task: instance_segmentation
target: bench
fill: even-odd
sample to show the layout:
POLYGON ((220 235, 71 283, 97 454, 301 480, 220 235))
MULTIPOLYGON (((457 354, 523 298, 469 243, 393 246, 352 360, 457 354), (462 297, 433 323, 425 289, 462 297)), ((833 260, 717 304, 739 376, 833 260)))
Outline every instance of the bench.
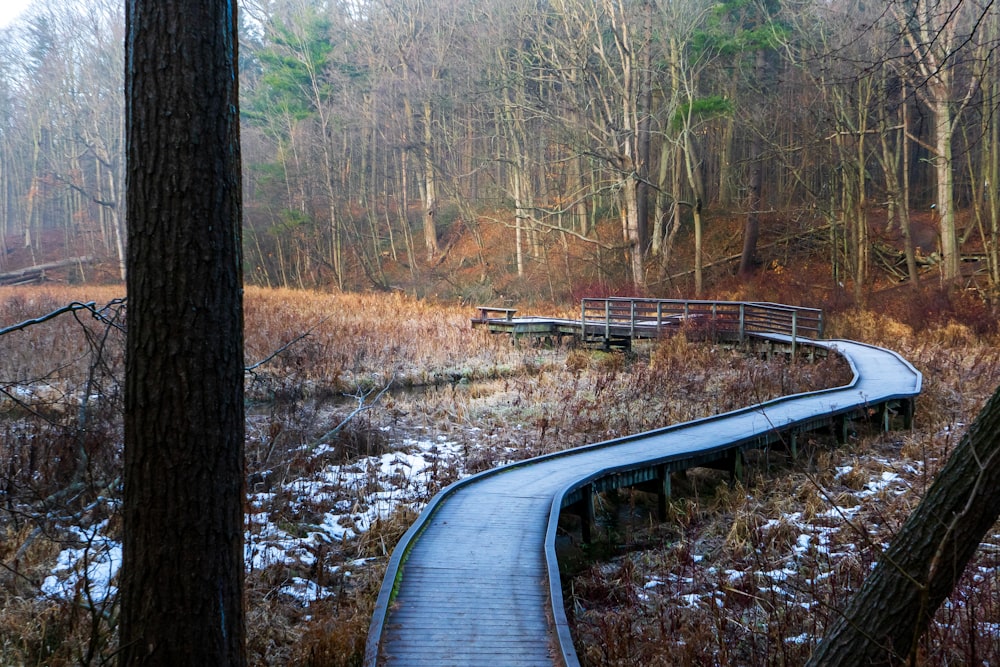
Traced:
POLYGON ((479 312, 479 321, 486 321, 490 319, 504 319, 508 321, 512 320, 518 309, 497 307, 479 306, 477 308, 479 312), (503 317, 490 317, 491 314, 501 315, 503 317))

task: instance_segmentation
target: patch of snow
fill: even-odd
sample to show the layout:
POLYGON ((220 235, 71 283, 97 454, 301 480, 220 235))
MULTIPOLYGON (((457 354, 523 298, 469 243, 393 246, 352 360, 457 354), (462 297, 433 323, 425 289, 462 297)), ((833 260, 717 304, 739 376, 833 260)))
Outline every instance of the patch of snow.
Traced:
POLYGON ((852 507, 847 507, 835 506, 830 509, 816 515, 817 517, 839 519, 852 519, 861 509, 861 505, 856 505, 852 507))
POLYGON ((117 593, 117 587, 113 583, 121 566, 122 552, 121 544, 104 536, 108 524, 106 520, 89 528, 71 527, 69 531, 82 545, 61 550, 52 573, 42 582, 41 591, 43 595, 63 599, 72 600, 80 596, 94 604, 103 604, 117 593))
POLYGON ((277 593, 291 597, 299 601, 302 605, 307 607, 311 603, 332 596, 332 593, 327 589, 316 584, 309 580, 298 577, 294 577, 291 582, 279 588, 277 593))
MULTIPOLYGON (((438 434, 433 440, 404 440, 402 450, 366 458, 347 465, 327 465, 308 477, 290 481, 275 492, 250 494, 245 537, 245 562, 248 570, 259 570, 275 565, 297 568, 312 568, 325 545, 354 538, 368 530, 377 521, 387 518, 400 507, 408 507, 418 513, 429 499, 431 485, 439 471, 452 472, 459 464, 463 450, 460 444, 438 434), (288 532, 272 515, 270 508, 282 498, 290 498, 286 510, 294 515, 310 516, 310 523, 293 522, 301 534, 288 532)), ((81 545, 64 549, 42 587, 43 595, 67 599, 89 594, 94 603, 104 602, 116 593, 115 581, 121 564, 121 544, 107 537, 107 520, 86 529, 69 528, 75 542, 81 545)), ((312 582, 297 578, 281 588, 280 593, 298 598, 305 604, 330 594, 312 582)), ((305 444, 302 449, 315 461, 333 452, 328 445, 313 448, 305 444)), ((350 562, 351 567, 363 567, 368 560, 361 559, 350 562)))
POLYGON ((763 571, 759 573, 762 576, 770 579, 773 581, 786 581, 790 576, 794 576, 797 572, 796 570, 789 568, 783 568, 767 571, 763 571))
POLYGON ((680 596, 680 600, 687 606, 695 608, 699 606, 700 596, 697 594, 688 594, 680 596))

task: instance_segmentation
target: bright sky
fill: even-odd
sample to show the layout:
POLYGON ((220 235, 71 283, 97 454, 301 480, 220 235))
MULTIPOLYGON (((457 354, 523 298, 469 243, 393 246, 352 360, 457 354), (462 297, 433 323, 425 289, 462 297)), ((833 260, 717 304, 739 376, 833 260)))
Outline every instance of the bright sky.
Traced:
POLYGON ((31 0, 0 0, 0 28, 5 27, 9 24, 30 5, 31 0))

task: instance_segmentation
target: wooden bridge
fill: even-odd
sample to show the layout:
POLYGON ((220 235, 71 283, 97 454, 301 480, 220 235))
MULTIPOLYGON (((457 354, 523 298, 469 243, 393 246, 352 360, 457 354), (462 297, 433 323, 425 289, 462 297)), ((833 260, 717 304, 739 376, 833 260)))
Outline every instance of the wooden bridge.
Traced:
MULTIPOLYGON (((370 626, 364 665, 471 666, 579 665, 565 614, 555 546, 559 514, 565 510, 582 515, 585 540, 593 520, 593 494, 627 486, 656 492, 663 510, 670 493, 670 473, 696 466, 726 467, 740 475, 745 450, 779 444, 794 452, 799 433, 828 428, 843 438, 850 420, 875 420, 887 430, 896 415, 906 428, 912 424, 914 400, 921 390, 922 375, 895 352, 853 341, 820 339, 823 318, 815 311, 771 304, 604 299, 588 299, 583 303, 581 320, 550 320, 546 330, 607 343, 627 335, 637 338, 663 334, 663 328, 691 321, 719 336, 753 341, 791 353, 797 347, 843 355, 854 371, 853 380, 843 387, 789 396, 721 415, 510 464, 454 483, 435 496, 393 551, 370 626), (604 318, 587 315, 603 310, 604 318)), ((516 318, 515 313, 487 308, 475 322, 494 331, 518 334, 518 326, 538 327, 525 335, 541 335, 543 318, 516 318)))
POLYGON ((542 317, 516 317, 516 309, 479 306, 479 317, 472 318, 472 326, 486 328, 493 333, 509 333, 515 338, 558 338, 569 336, 586 345, 608 348, 619 347, 628 348, 635 340, 659 338, 682 329, 690 335, 723 340, 743 342, 753 335, 763 333, 780 333, 790 337, 794 347, 800 339, 822 338, 823 332, 822 310, 771 303, 619 298, 587 298, 582 300, 579 320, 542 317))

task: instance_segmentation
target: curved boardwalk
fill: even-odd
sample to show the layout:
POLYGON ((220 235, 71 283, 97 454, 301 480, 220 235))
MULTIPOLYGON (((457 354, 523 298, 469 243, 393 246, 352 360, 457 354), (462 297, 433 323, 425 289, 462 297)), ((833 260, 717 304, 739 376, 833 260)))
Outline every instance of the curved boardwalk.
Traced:
MULTIPOLYGON (((574 504, 585 508, 593 492, 617 486, 669 482, 669 472, 707 463, 741 460, 741 451, 795 438, 796 433, 819 428, 841 427, 845 419, 883 415, 887 426, 890 408, 912 417, 913 398, 921 391, 921 374, 894 352, 853 341, 809 341, 807 344, 841 353, 855 368, 854 382, 841 388, 787 397, 730 413, 513 464, 457 482, 436 496, 394 551, 371 624, 365 665, 470 666, 578 665, 564 613, 554 548, 559 510, 574 504)), ((792 342, 787 336, 763 336, 778 344, 792 342)))

